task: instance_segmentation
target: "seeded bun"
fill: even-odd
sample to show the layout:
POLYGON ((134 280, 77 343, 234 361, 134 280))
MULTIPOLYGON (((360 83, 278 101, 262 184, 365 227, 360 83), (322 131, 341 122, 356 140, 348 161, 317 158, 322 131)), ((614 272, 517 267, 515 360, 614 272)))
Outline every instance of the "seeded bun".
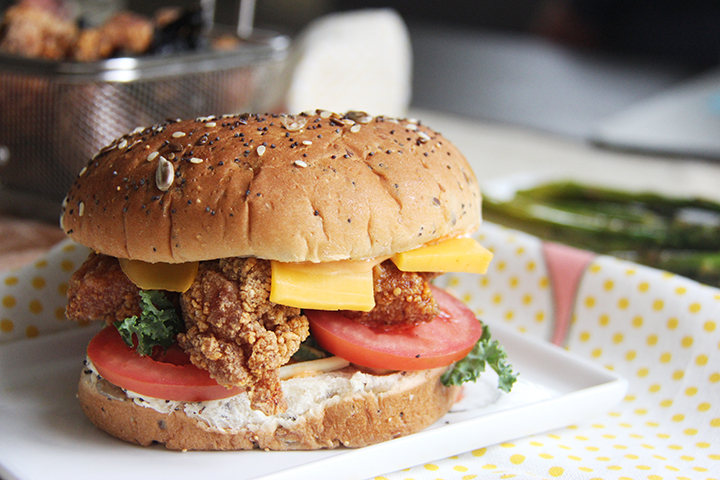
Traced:
POLYGON ((457 399, 461 387, 444 387, 439 380, 444 368, 414 372, 399 372, 386 377, 369 375, 353 377, 353 388, 333 390, 334 379, 344 377, 347 384, 353 372, 330 373, 293 380, 291 386, 284 382, 290 414, 266 417, 262 415, 251 418, 236 414, 235 408, 223 409, 225 413, 232 410, 242 426, 238 428, 212 426, 206 421, 193 416, 193 412, 213 407, 175 402, 163 412, 127 397, 121 389, 86 371, 81 376, 78 397, 84 413, 99 428, 120 439, 145 446, 160 443, 173 450, 313 450, 339 447, 362 447, 417 432, 429 426, 448 412, 457 399), (324 398, 308 403, 307 392, 324 398))
POLYGON ((440 238, 473 232, 480 222, 480 194, 473 172, 460 152, 440 134, 413 121, 374 117, 355 112, 343 115, 320 112, 293 116, 265 115, 243 115, 170 122, 131 132, 101 150, 80 173, 64 201, 61 225, 70 238, 101 253, 120 258, 172 263, 240 256, 249 256, 289 262, 305 261, 318 262, 379 257, 411 249, 440 238))

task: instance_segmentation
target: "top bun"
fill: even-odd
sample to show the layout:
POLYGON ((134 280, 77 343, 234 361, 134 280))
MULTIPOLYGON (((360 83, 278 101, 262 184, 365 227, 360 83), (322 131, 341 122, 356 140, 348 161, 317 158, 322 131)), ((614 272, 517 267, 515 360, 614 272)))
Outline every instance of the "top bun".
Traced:
POLYGON ((70 238, 105 255, 154 262, 180 262, 246 256, 290 262, 376 258, 415 248, 436 239, 473 232, 479 225, 481 197, 474 174, 462 154, 441 135, 412 120, 398 120, 352 112, 342 115, 320 111, 292 116, 271 114, 212 117, 173 121, 128 133, 101 150, 80 172, 63 205, 61 225, 70 238))

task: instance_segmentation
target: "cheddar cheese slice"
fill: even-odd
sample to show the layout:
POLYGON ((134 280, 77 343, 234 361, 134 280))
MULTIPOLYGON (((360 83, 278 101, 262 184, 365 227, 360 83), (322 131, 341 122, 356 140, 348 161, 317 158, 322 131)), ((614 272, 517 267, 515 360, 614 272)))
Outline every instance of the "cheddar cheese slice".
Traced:
POLYGON ((395 254, 391 258, 399 270, 410 272, 462 272, 482 274, 486 273, 489 264, 493 257, 492 253, 472 238, 453 238, 436 244, 424 246, 410 251, 395 254))
POLYGON ((322 264, 296 263, 287 263, 271 261, 272 272, 270 300, 278 304, 300 308, 327 310, 345 310, 368 311, 375 307, 374 296, 372 266, 368 269, 358 269, 338 268, 333 270, 322 264))
POLYGON ((119 258, 120 267, 130 280, 139 288, 145 290, 166 290, 176 292, 184 292, 188 290, 193 282, 197 274, 199 262, 190 262, 174 264, 166 263, 150 263, 137 260, 119 258))

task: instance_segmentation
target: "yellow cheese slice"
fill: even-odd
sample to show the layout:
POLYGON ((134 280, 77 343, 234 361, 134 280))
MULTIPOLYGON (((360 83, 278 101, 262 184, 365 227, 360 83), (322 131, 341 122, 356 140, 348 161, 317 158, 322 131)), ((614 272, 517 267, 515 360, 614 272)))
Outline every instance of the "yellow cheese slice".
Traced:
POLYGON ((199 262, 190 262, 174 264, 166 263, 150 263, 137 260, 132 260, 120 258, 119 262, 122 270, 133 283, 141 289, 146 290, 165 290, 177 292, 183 292, 187 291, 193 282, 197 274, 199 262))
POLYGON ((343 268, 330 269, 327 265, 303 263, 288 263, 271 261, 272 275, 270 300, 275 303, 292 307, 325 310, 345 310, 368 311, 375 306, 373 285, 372 264, 363 269, 343 268))
POLYGON ((424 246, 410 251, 395 254, 391 258, 399 270, 410 272, 462 272, 482 274, 486 273, 489 264, 493 257, 492 253, 472 238, 453 238, 436 244, 424 246))

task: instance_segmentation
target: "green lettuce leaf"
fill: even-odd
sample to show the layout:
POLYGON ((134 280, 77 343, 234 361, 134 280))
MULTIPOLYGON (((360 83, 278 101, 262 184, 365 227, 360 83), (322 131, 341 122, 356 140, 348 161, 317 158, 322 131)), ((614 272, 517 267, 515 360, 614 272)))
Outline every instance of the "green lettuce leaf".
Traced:
POLYGON ((156 345, 165 349, 172 345, 175 341, 177 334, 181 332, 184 325, 180 317, 177 313, 175 305, 166 296, 163 291, 151 290, 140 290, 142 312, 140 317, 134 316, 112 323, 118 330, 123 340, 128 346, 133 347, 137 341, 136 352, 141 355, 150 355, 156 345))
POLYGON ((507 363, 507 354, 503 348, 496 340, 492 340, 490 332, 487 326, 483 324, 483 333, 471 352, 464 358, 455 363, 452 368, 445 372, 440 379, 445 386, 460 385, 466 382, 475 382, 485 370, 487 363, 498 375, 498 388, 509 393, 519 374, 512 372, 512 366, 507 363))

